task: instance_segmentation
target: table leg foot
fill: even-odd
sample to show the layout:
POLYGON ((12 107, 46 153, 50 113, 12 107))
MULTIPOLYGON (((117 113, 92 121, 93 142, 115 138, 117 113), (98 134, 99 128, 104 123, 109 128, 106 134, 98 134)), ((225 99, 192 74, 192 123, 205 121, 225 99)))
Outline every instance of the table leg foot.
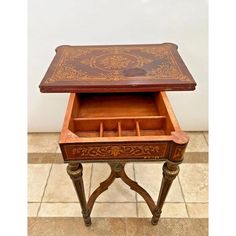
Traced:
POLYGON ((83 219, 84 217, 84 222, 86 226, 90 226, 92 224, 90 214, 91 213, 87 210, 83 211, 82 210, 83 219))
POLYGON ((76 162, 72 162, 68 164, 67 168, 67 172, 70 177, 72 181, 81 206, 83 218, 86 226, 90 226, 91 224, 90 212, 87 208, 87 206, 84 188, 83 177, 83 168, 81 163, 76 162))
POLYGON ((163 176, 160 190, 156 208, 155 208, 153 212, 153 216, 151 222, 153 225, 157 225, 158 222, 160 218, 162 212, 162 208, 164 204, 166 198, 172 183, 174 179, 175 179, 179 172, 179 169, 178 164, 180 163, 175 163, 167 161, 167 162, 164 163, 163 168, 163 176))

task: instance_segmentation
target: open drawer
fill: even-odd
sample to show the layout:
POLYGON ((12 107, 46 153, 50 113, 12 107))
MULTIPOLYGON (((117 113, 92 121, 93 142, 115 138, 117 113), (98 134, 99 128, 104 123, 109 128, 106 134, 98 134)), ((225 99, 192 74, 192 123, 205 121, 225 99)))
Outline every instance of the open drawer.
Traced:
POLYGON ((93 161, 128 160, 126 161, 139 160, 154 160, 158 159, 162 160, 167 159, 174 161, 182 161, 184 151, 188 142, 188 138, 185 133, 181 131, 165 92, 159 92, 157 93, 118 93, 110 94, 106 93, 88 94, 81 94, 71 93, 69 101, 63 127, 59 141, 64 161, 76 160, 86 162, 93 161))

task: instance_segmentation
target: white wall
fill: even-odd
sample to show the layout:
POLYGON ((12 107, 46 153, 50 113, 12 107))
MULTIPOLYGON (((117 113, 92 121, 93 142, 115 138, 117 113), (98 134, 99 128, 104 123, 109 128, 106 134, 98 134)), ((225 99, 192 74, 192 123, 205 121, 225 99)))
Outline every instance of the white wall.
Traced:
POLYGON ((179 47, 179 52, 196 81, 198 85, 196 91, 186 92, 167 92, 172 104, 175 112, 180 124, 184 130, 208 130, 208 9, 207 0, 103 0, 29 0, 29 62, 28 66, 29 70, 28 77, 28 128, 29 132, 42 132, 59 131, 61 129, 68 98, 68 94, 43 94, 39 92, 38 86, 48 67, 52 59, 55 54, 54 50, 58 45, 65 44, 77 45, 90 44, 109 44, 154 43, 171 42, 176 43, 179 47))

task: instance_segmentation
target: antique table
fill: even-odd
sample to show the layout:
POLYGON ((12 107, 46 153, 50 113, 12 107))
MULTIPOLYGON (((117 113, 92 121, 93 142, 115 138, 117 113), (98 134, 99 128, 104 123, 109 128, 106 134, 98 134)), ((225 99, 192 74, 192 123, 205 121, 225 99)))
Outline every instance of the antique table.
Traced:
POLYGON ((133 45, 83 46, 59 46, 56 50, 56 54, 45 76, 40 85, 40 91, 46 93, 70 93, 69 101, 59 142, 64 161, 68 164, 67 171, 73 182, 82 210, 84 221, 87 226, 91 225, 91 212, 96 198, 110 186, 115 178, 120 178, 133 190, 142 196, 146 202, 153 216, 151 221, 153 225, 157 224, 160 217, 163 205, 172 182, 179 173, 179 165, 183 160, 183 155, 189 139, 179 126, 167 97, 165 91, 182 90, 194 90, 196 84, 177 51, 177 45, 170 43, 163 44, 133 45), (165 161, 163 168, 163 177, 158 199, 156 204, 147 191, 126 175, 124 167, 127 162, 135 162, 138 161, 165 161), (111 168, 110 176, 100 184, 87 201, 84 190, 82 162, 107 162, 111 168))

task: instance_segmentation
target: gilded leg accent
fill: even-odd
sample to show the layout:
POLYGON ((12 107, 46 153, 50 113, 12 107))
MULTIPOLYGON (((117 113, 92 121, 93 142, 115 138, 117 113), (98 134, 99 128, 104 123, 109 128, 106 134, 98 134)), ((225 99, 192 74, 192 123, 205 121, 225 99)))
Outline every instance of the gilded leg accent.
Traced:
POLYGON ((80 202, 81 207, 82 209, 82 213, 84 220, 86 226, 90 226, 91 224, 90 212, 87 207, 86 203, 86 199, 85 194, 83 180, 82 175, 83 177, 83 168, 81 163, 76 162, 72 162, 68 164, 67 168, 67 172, 70 177, 71 178, 75 189, 80 202))
POLYGON ((158 223, 160 216, 162 212, 162 208, 166 198, 169 190, 174 179, 175 179, 179 172, 179 169, 178 164, 170 162, 165 162, 163 166, 163 176, 160 191, 157 203, 157 205, 154 211, 153 210, 153 215, 151 223, 154 225, 155 225, 158 223))

